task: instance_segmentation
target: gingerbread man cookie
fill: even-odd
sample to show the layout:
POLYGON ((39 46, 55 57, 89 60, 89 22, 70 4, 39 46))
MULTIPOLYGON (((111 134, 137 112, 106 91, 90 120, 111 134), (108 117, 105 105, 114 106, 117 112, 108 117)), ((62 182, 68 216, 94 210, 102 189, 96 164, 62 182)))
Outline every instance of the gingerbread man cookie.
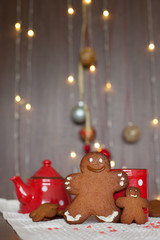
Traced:
POLYGON ((138 224, 145 224, 143 223, 147 222, 147 217, 143 210, 143 208, 148 208, 149 205, 147 199, 141 198, 140 195, 140 190, 136 187, 128 187, 126 191, 126 197, 121 197, 116 200, 116 205, 121 208, 124 208, 122 212, 122 214, 120 218, 121 223, 130 224, 133 222, 135 222, 138 224))
POLYGON ((106 155, 102 153, 96 152, 90 152, 83 157, 80 164, 81 173, 72 174, 66 177, 64 184, 66 191, 71 194, 76 195, 75 199, 72 202, 66 209, 64 213, 64 217, 67 222, 71 224, 76 224, 84 222, 86 219, 92 215, 96 217, 100 222, 119 222, 120 210, 115 204, 114 197, 113 198, 114 193, 121 190, 126 188, 128 184, 128 178, 125 172, 121 171, 110 171, 110 162, 106 155))
POLYGON ((63 217, 63 212, 62 210, 58 210, 59 206, 58 204, 45 203, 40 205, 37 208, 29 214, 29 216, 34 222, 45 221, 51 220, 57 217, 63 217))

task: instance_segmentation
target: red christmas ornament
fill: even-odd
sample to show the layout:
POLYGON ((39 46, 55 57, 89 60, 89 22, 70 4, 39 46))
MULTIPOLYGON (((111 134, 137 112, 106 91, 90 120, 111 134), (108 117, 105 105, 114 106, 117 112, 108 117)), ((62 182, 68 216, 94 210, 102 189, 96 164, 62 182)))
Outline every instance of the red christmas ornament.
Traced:
POLYGON ((100 152, 104 154, 109 158, 107 159, 111 159, 111 153, 106 149, 102 149, 100 152))
POLYGON ((88 144, 84 145, 84 149, 85 153, 89 153, 91 149, 90 150, 90 145, 86 145, 88 144))
POLYGON ((86 128, 87 127, 83 127, 80 131, 79 134, 81 139, 85 142, 87 141, 90 142, 94 141, 96 133, 95 129, 91 126, 88 131, 87 133, 86 128))

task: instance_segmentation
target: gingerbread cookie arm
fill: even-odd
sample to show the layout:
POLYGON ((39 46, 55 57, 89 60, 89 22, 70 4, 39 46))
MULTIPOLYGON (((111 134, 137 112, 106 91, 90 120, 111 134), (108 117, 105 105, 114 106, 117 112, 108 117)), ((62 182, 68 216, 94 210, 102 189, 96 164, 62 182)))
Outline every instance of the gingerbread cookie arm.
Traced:
POLYGON ((125 197, 120 197, 116 199, 116 205, 120 208, 124 208, 126 206, 127 202, 127 198, 125 197))
POLYGON ((110 171, 110 180, 113 186, 113 191, 116 192, 120 191, 124 189, 128 186, 129 182, 129 181, 128 177, 126 173, 122 171, 110 171))
POLYGON ((148 208, 149 207, 149 203, 147 199, 143 198, 140 197, 139 200, 139 202, 143 209, 144 208, 148 208))
POLYGON ((76 195, 79 194, 80 185, 82 173, 74 173, 76 174, 71 174, 67 176, 64 180, 64 187, 66 191, 70 194, 76 195))

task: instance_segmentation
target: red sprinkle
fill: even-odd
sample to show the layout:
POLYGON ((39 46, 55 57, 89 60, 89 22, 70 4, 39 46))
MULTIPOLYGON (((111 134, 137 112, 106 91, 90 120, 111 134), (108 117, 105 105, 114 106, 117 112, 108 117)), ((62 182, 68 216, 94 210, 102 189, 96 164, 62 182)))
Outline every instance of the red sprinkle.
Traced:
POLYGON ((116 232, 118 230, 114 229, 112 230, 109 231, 111 232, 116 232))
POLYGON ((56 229, 56 230, 60 228, 55 227, 54 229, 56 229))
POLYGON ((78 228, 74 228, 74 230, 80 230, 78 228))
POLYGON ((155 228, 160 228, 160 225, 156 225, 158 226, 152 226, 155 228))
POLYGON ((111 229, 113 227, 110 226, 107 228, 111 229))
POLYGON ((88 228, 92 228, 90 224, 89 226, 86 227, 88 228))
POLYGON ((52 228, 48 228, 48 230, 52 230, 52 228))
POLYGON ((105 234, 105 232, 104 232, 100 232, 98 233, 105 234))
POLYGON ((154 226, 155 224, 154 223, 150 223, 150 225, 154 226))
POLYGON ((149 224, 148 226, 144 226, 144 228, 150 228, 149 224))

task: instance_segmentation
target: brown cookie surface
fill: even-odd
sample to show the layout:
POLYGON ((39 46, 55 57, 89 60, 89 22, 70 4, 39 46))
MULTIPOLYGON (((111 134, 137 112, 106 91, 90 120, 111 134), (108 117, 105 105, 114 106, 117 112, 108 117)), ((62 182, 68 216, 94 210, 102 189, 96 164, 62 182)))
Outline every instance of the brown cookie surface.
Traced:
POLYGON ((148 201, 145 199, 140 197, 140 190, 136 187, 128 187, 126 191, 126 197, 121 197, 116 200, 116 205, 121 208, 123 208, 122 214, 120 218, 121 223, 130 224, 133 222, 135 222, 138 224, 143 224, 147 221, 147 217, 143 210, 143 208, 147 208, 148 206, 148 201))
POLYGON ((76 196, 72 203, 67 207, 64 213, 64 217, 67 222, 71 224, 75 224, 84 222, 87 218, 94 214, 98 221, 105 222, 119 222, 120 210, 115 204, 114 198, 113 196, 115 192, 126 188, 128 184, 128 178, 125 172, 119 171, 110 171, 110 162, 107 157, 107 156, 102 153, 96 152, 90 152, 83 157, 80 164, 81 173, 73 174, 66 177, 64 184, 65 188, 67 192, 76 196))
POLYGON ((160 200, 153 200, 149 201, 149 216, 152 217, 160 217, 160 200))

